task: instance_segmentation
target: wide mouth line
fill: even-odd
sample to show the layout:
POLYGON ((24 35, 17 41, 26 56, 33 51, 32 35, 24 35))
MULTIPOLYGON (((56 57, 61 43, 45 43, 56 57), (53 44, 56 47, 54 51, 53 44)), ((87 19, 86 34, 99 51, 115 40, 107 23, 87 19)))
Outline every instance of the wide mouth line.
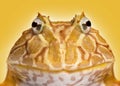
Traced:
POLYGON ((38 71, 51 72, 70 72, 68 73, 73 72, 75 72, 80 71, 78 72, 88 70, 94 70, 100 68, 98 69, 103 68, 104 68, 109 65, 111 66, 113 63, 114 62, 108 62, 100 64, 99 64, 92 66, 91 66, 84 68, 77 68, 73 70, 72 69, 68 70, 70 69, 59 69, 55 70, 51 69, 43 69, 39 68, 26 65, 16 64, 11 64, 12 66, 13 68, 13 66, 21 69, 29 70, 38 71))

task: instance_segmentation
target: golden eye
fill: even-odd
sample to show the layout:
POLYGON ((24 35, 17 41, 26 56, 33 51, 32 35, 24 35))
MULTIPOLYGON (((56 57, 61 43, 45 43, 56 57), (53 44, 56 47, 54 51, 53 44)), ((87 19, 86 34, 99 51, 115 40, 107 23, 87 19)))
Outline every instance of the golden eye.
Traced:
POLYGON ((83 17, 80 22, 80 26, 83 33, 88 33, 90 31, 91 27, 91 23, 88 18, 84 17, 83 17))
POLYGON ((32 23, 32 29, 35 34, 39 34, 42 30, 43 26, 43 22, 38 18, 36 18, 32 23))

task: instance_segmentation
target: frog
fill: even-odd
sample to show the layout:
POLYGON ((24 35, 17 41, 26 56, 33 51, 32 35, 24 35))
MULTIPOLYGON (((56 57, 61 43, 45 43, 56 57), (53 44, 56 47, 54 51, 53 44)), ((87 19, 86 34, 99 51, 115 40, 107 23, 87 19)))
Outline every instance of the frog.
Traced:
POLYGON ((2 84, 0 86, 120 86, 120 81, 116 79, 114 72, 114 63, 115 59, 111 49, 110 47, 104 38, 100 35, 99 30, 93 28, 91 22, 86 16, 84 12, 83 11, 80 15, 76 15, 69 21, 51 21, 49 17, 50 16, 41 15, 39 12, 38 14, 31 24, 31 27, 23 32, 20 38, 19 38, 11 49, 7 61, 8 69, 6 77, 2 84))

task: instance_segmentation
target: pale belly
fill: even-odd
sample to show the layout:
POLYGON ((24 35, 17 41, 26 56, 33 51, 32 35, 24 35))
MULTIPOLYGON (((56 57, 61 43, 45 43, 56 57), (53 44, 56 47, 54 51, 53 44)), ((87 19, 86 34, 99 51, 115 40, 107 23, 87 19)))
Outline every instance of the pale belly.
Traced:
POLYGON ((93 73, 93 70, 91 70, 82 72, 66 73, 68 72, 52 73, 42 72, 38 71, 40 72, 29 71, 29 73, 24 73, 24 79, 22 79, 20 80, 22 81, 18 82, 18 86, 105 86, 103 82, 104 78, 105 74, 106 76, 106 71, 105 73, 103 69, 102 71, 104 72, 101 72, 101 68, 100 70, 95 70, 93 73))
POLYGON ((16 73, 18 73, 13 75, 17 76, 17 86, 105 86, 103 81, 105 77, 110 70, 110 65, 105 67, 99 68, 94 68, 94 69, 92 68, 90 69, 71 72, 62 71, 60 72, 49 72, 37 70, 32 70, 28 68, 29 69, 15 67, 16 73))
POLYGON ((53 84, 47 84, 49 85, 44 84, 40 85, 42 84, 28 84, 22 83, 16 86, 105 86, 105 84, 103 82, 99 83, 87 84, 82 84, 70 85, 66 84, 66 85, 61 83, 57 83, 57 82, 53 84))

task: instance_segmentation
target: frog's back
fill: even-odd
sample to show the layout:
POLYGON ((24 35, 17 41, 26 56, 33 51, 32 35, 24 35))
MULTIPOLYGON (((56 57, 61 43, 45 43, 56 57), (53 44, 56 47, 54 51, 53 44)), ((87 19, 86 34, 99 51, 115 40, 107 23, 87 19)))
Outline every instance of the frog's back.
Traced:
POLYGON ((100 64, 112 63, 114 60, 113 55, 108 45, 104 39, 100 36, 98 31, 89 26, 81 26, 80 26, 82 22, 83 24, 88 21, 84 15, 74 17, 72 21, 68 22, 51 22, 47 17, 39 15, 35 21, 37 22, 40 21, 45 24, 40 25, 42 26, 41 27, 40 31, 35 31, 37 30, 35 29, 39 27, 32 27, 34 29, 30 29, 24 32, 19 40, 16 42, 11 51, 8 59, 8 63, 17 65, 22 66, 26 66, 36 68, 41 70, 52 71, 58 71, 65 70, 65 71, 80 70, 86 68, 93 67, 100 64), (83 27, 90 30, 89 31, 88 33, 86 29, 86 32, 81 30, 82 27, 83 27), (42 20, 37 20, 40 19, 42 20))

